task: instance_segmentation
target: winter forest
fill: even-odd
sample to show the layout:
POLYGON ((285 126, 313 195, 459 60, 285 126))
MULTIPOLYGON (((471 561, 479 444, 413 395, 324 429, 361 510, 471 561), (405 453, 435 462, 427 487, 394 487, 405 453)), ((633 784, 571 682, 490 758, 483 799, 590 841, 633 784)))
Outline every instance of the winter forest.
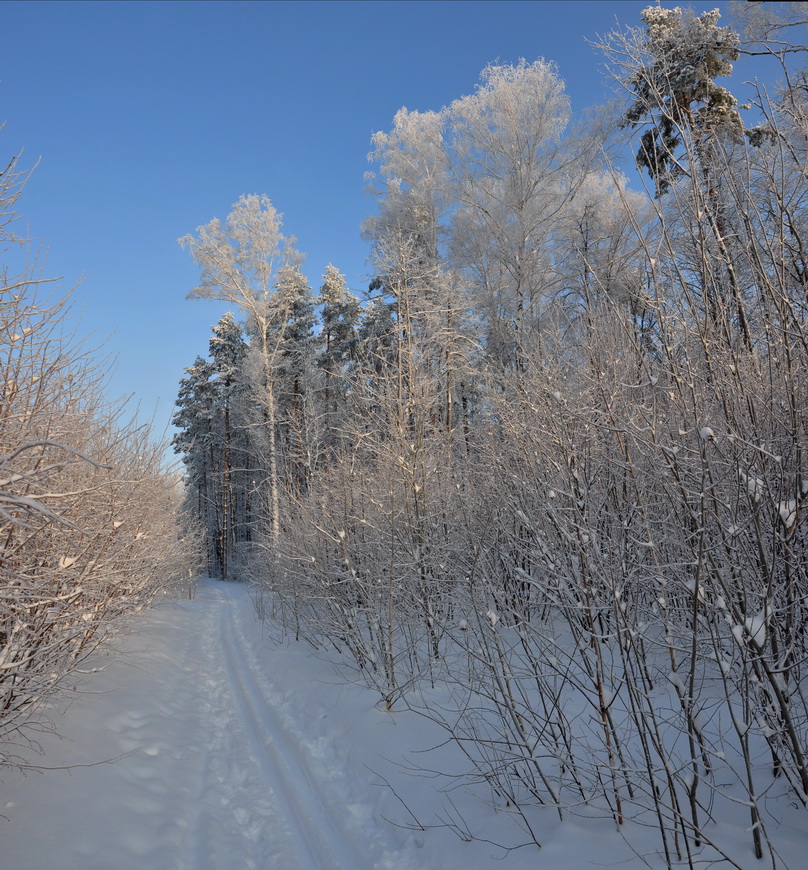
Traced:
MULTIPOLYGON (((143 607, 163 584, 184 584, 190 572, 250 584, 258 615, 271 632, 336 657, 349 675, 373 688, 383 709, 414 709, 437 725, 467 759, 467 779, 493 807, 518 816, 527 843, 537 842, 536 819, 608 817, 621 829, 652 828, 668 867, 714 861, 737 867, 721 838, 721 820, 742 817, 759 866, 782 867, 768 803, 775 798, 808 813, 808 525, 808 81, 805 70, 806 4, 738 4, 730 25, 713 13, 649 6, 637 24, 607 34, 595 45, 616 85, 615 101, 582 117, 573 117, 557 66, 546 60, 487 66, 476 89, 438 111, 401 111, 371 141, 369 184, 376 204, 363 229, 374 279, 354 292, 334 265, 312 289, 302 271, 304 257, 267 196, 243 195, 224 220, 213 219, 179 241, 200 269, 189 299, 218 299, 232 308, 212 327, 207 354, 191 362, 177 396, 173 447, 183 463, 183 485, 163 466, 162 449, 105 402, 96 362, 62 330, 65 302, 51 299, 33 271, 5 278, 0 294, 2 599, 0 603, 0 733, 5 744, 25 744, 28 710, 59 688, 121 615, 143 607), (722 83, 744 55, 770 77, 744 86, 745 105, 722 83)), ((2 239, 10 245, 15 202, 25 177, 13 162, 1 177, 2 239)))

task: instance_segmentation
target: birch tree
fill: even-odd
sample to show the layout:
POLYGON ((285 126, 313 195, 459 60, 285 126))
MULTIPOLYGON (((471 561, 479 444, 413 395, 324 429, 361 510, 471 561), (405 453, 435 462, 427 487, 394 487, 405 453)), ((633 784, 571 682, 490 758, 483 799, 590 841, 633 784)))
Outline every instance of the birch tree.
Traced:
POLYGON ((270 540, 276 548, 280 538, 281 502, 278 433, 278 391, 275 372, 283 337, 277 328, 278 312, 271 299, 280 267, 297 263, 301 260, 291 240, 282 234, 282 218, 266 196, 244 195, 234 205, 224 224, 216 218, 179 240, 180 245, 190 251, 201 272, 199 285, 188 293, 188 298, 213 299, 239 306, 247 318, 247 330, 252 340, 252 352, 256 359, 257 399, 262 409, 263 419, 262 433, 267 451, 261 489, 268 507, 270 540))
POLYGON ((452 216, 452 256, 456 267, 462 269, 475 291, 474 301, 484 313, 488 352, 507 367, 521 369, 526 365, 525 346, 529 333, 538 331, 546 303, 557 289, 552 264, 551 241, 554 228, 576 186, 585 175, 589 161, 583 141, 569 134, 569 100, 555 65, 543 60, 513 65, 491 65, 483 71, 477 92, 454 101, 446 110, 447 132, 452 156, 451 169, 453 197, 458 206, 452 216))

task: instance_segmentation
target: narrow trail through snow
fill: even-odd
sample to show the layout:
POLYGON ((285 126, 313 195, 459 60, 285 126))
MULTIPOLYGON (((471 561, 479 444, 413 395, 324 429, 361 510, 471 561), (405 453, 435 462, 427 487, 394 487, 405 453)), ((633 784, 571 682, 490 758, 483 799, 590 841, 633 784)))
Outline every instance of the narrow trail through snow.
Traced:
POLYGON ((308 855, 311 866, 346 870, 362 866, 362 861, 352 847, 349 839, 326 800, 321 797, 314 777, 308 768, 304 752, 285 733, 271 704, 266 703, 266 694, 259 685, 251 669, 248 648, 234 631, 232 606, 228 603, 220 612, 220 644, 230 692, 238 715, 266 789, 275 791, 282 799, 279 803, 288 823, 288 829, 300 859, 308 855))
MULTIPOLYGON (((569 814, 562 824, 553 812, 535 814, 541 848, 526 844, 524 833, 505 810, 493 814, 482 789, 465 791, 463 756, 427 718, 407 710, 381 711, 376 692, 347 680, 303 643, 275 643, 265 636, 246 586, 205 580, 192 600, 164 602, 135 618, 113 643, 118 654, 97 660, 106 667, 86 676, 69 707, 49 711, 60 736, 42 734, 42 755, 31 759, 48 770, 42 773, 0 768, 0 870, 488 870, 535 870, 539 868, 661 870, 668 865, 651 827, 634 828, 635 839, 629 844, 607 816, 569 814), (482 835, 469 842, 468 830, 482 835)), ((789 817, 768 819, 782 831, 783 867, 804 867, 805 821, 796 808, 789 817)), ((745 826, 723 825, 744 869, 755 866, 745 826)))
POLYGON ((162 605, 141 617, 121 643, 120 655, 110 668, 89 678, 78 700, 58 722, 63 739, 44 735, 44 767, 68 767, 22 778, 16 771, 5 775, 0 792, 0 870, 174 870, 413 870, 427 866, 414 843, 379 819, 366 775, 358 783, 340 748, 339 722, 330 734, 327 708, 312 709, 311 692, 302 710, 290 700, 288 678, 282 687, 275 684, 271 669, 289 661, 262 638, 246 587, 206 580, 194 600, 162 605), (112 764, 97 763, 126 755, 112 764))

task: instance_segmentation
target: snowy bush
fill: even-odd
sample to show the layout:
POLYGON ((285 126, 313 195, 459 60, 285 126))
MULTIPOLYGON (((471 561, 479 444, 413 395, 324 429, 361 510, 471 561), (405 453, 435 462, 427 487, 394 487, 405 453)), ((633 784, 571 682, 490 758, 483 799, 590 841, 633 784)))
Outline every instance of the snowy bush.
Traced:
MULTIPOLYGON (((181 533, 178 520, 179 481, 163 467, 163 447, 153 442, 149 430, 127 419, 123 406, 110 404, 104 395, 107 362, 69 332, 69 297, 49 297, 33 266, 16 275, 5 266, 0 278, 0 766, 13 763, 31 742, 37 728, 48 726, 42 707, 98 646, 118 617, 143 607, 160 590, 184 576, 193 559, 192 537, 181 533)), ((0 179, 0 226, 6 226, 3 242, 10 244, 14 202, 24 180, 13 164, 0 179)))

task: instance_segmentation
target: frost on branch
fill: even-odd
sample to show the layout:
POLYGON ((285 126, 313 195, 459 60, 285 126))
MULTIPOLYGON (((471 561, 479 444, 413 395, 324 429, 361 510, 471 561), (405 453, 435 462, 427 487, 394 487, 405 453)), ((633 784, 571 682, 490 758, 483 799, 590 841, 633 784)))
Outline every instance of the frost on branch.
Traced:
MULTIPOLYGON (((125 418, 122 406, 105 398, 107 363, 74 338, 69 319, 70 297, 49 298, 35 276, 40 267, 34 262, 29 271, 13 276, 0 268, 0 746, 0 765, 16 763, 34 745, 32 734, 43 725, 44 703, 69 681, 119 618, 145 605, 157 591, 185 572, 194 552, 178 533, 175 483, 162 464, 162 447, 152 442, 150 431, 125 418), (152 533, 148 547, 116 534, 125 515, 152 533)), ((0 241, 8 241, 8 232, 9 176, 0 172, 0 241)))

